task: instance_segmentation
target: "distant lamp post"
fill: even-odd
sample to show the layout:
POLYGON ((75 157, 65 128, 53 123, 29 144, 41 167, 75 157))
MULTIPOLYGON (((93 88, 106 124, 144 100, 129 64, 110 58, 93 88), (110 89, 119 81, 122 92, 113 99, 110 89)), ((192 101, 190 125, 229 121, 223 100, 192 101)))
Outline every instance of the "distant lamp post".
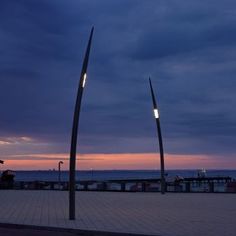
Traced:
POLYGON ((78 133, 79 119, 82 97, 87 77, 87 70, 88 64, 91 45, 93 35, 94 27, 92 27, 87 47, 85 55, 81 72, 78 90, 77 95, 76 103, 74 113, 73 124, 71 141, 70 158, 69 189, 69 219, 71 220, 75 220, 75 186, 76 182, 75 179, 76 155, 77 137, 78 133))
POLYGON ((165 180, 165 176, 164 159, 164 154, 162 138, 160 123, 160 117, 156 101, 154 94, 152 85, 151 80, 149 77, 149 82, 150 86, 152 99, 153 103, 153 109, 154 115, 156 122, 158 136, 159 142, 160 156, 161 174, 161 193, 164 194, 165 192, 166 185, 165 180))
POLYGON ((91 172, 91 180, 93 180, 93 168, 90 168, 91 172))
POLYGON ((59 188, 61 188, 61 166, 63 163, 63 161, 59 161, 58 164, 58 178, 59 188))

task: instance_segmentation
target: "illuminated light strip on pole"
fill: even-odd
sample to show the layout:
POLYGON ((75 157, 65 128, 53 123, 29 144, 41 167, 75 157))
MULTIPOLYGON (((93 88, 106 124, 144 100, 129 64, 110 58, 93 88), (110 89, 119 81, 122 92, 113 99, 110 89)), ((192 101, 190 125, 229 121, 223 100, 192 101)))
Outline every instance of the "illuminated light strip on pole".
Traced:
POLYGON ((83 77, 83 81, 82 86, 84 89, 85 85, 87 76, 86 72, 83 77))
POLYGON ((154 109, 154 116, 157 120, 159 117, 159 113, 158 109, 154 109))

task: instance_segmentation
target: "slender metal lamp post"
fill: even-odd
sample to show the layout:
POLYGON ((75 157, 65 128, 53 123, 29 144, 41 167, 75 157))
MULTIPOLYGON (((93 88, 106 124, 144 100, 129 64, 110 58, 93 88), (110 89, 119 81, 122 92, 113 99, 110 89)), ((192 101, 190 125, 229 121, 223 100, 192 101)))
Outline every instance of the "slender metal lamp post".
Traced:
POLYGON ((63 161, 59 161, 58 164, 58 179, 59 187, 61 190, 61 164, 63 164, 63 161))
POLYGON ((4 164, 4 161, 2 160, 0 160, 0 164, 4 164))
POLYGON ((76 157, 77 136, 78 132, 79 118, 80 111, 83 92, 84 89, 87 76, 87 68, 88 64, 91 45, 93 35, 94 27, 92 27, 89 40, 86 51, 85 55, 81 72, 78 90, 77 95, 76 103, 74 113, 73 124, 71 141, 70 158, 69 189, 69 219, 71 220, 75 220, 75 183, 76 185, 75 177, 76 157))
POLYGON ((156 101, 153 90, 152 85, 150 77, 149 80, 153 105, 154 116, 156 121, 157 130, 159 142, 160 155, 161 173, 161 193, 164 194, 165 192, 166 185, 165 181, 165 177, 164 160, 164 154, 162 138, 160 123, 160 119, 158 110, 156 101))

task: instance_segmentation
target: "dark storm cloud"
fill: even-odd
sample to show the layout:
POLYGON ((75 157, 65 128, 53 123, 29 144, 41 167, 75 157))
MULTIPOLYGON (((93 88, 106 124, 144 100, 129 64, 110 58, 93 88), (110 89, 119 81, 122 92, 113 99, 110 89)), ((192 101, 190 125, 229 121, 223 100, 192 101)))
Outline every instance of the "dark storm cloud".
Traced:
MULTIPOLYGON (((79 75, 83 56, 91 26, 96 26, 88 74, 89 78, 84 96, 80 127, 81 134, 79 140, 81 152, 151 152, 156 150, 155 125, 152 115, 152 110, 147 77, 152 77, 160 108, 166 152, 177 153, 233 154, 236 150, 234 146, 236 126, 235 94, 236 56, 236 14, 234 1, 154 1, 127 0, 123 1, 85 1, 3 0, 0 4, 0 95, 1 100, 0 121, 0 137, 23 136, 32 137, 45 145, 25 146, 25 153, 45 151, 56 152, 68 152, 73 111, 79 75)), ((10 153, 10 147, 3 152, 10 153)))

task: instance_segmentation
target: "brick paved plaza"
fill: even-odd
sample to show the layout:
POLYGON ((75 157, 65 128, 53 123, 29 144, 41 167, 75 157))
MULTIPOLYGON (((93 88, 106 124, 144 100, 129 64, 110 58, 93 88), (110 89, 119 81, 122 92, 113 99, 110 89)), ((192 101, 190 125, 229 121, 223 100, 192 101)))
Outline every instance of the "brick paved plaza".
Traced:
POLYGON ((104 192, 77 192, 76 195, 76 221, 68 221, 68 192, 60 191, 31 191, 9 190, 0 190, 0 223, 7 223, 42 226, 91 230, 152 235, 171 236, 218 236, 236 236, 236 194, 197 194, 169 193, 165 195, 158 193, 126 193, 104 192))

